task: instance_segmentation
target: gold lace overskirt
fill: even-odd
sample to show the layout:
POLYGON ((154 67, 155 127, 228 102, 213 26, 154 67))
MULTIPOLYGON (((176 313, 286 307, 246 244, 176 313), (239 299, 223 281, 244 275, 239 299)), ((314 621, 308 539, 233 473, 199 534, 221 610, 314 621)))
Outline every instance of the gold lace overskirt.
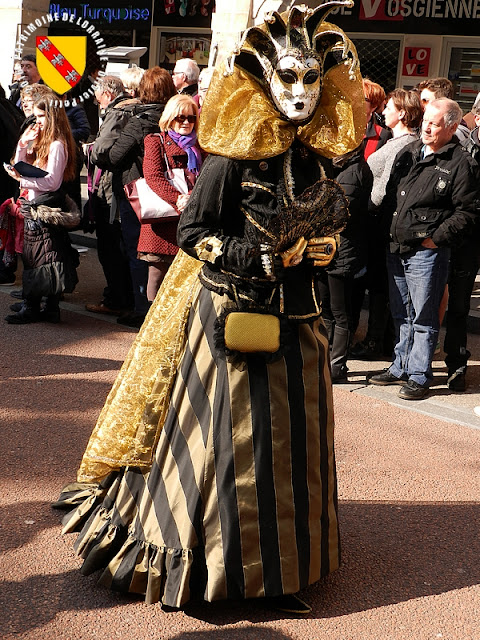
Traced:
POLYGON ((142 327, 133 344, 109 394, 91 436, 77 474, 77 481, 81 483, 97 483, 110 472, 127 466, 148 467, 151 463, 154 449, 165 420, 171 391, 177 368, 185 343, 185 330, 192 299, 201 286, 197 276, 202 263, 179 251, 166 276, 142 327))

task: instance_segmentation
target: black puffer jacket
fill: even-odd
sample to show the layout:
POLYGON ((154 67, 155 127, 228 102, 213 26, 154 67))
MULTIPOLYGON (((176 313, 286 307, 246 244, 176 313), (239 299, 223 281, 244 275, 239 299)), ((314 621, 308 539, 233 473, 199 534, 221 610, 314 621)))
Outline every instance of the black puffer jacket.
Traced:
POLYGON ((338 159, 334 161, 335 180, 343 189, 348 200, 350 217, 346 227, 340 235, 341 242, 337 254, 332 262, 326 269, 330 275, 346 277, 352 277, 366 265, 367 255, 367 243, 368 203, 373 183, 373 176, 368 164, 364 158, 362 146, 342 160, 338 159))
POLYGON ((124 128, 129 121, 134 111, 138 105, 138 100, 125 93, 123 93, 118 96, 109 104, 105 110, 102 124, 98 132, 96 139, 91 147, 89 159, 93 165, 103 170, 100 179, 96 196, 103 201, 109 206, 112 205, 112 172, 107 168, 110 166, 109 157, 109 153, 124 128))
MULTIPOLYGON (((2 144, 0 150, 1 162, 9 163, 15 151, 15 147, 20 134, 19 130, 21 122, 23 118, 21 112, 6 99, 0 97, 0 133, 2 144)), ((7 198, 12 197, 16 192, 18 188, 18 182, 14 181, 1 167, 0 172, 0 204, 4 202, 7 198)))
POLYGON ((57 295, 64 292, 71 293, 78 281, 76 270, 79 264, 78 252, 71 245, 68 231, 78 226, 80 219, 80 212, 73 201, 59 192, 52 194, 46 194, 39 196, 35 202, 22 204, 21 211, 25 216, 24 241, 22 256, 24 267, 22 284, 24 296, 40 296, 57 295))
POLYGON ((159 132, 159 120, 164 108, 163 104, 140 104, 135 106, 130 119, 109 151, 108 160, 109 165, 107 168, 113 172, 113 192, 117 198, 125 198, 123 186, 143 175, 142 168, 144 152, 144 139, 147 134, 159 132))
POLYGON ((390 252, 395 253, 406 253, 419 247, 425 238, 431 238, 438 247, 445 246, 455 247, 461 244, 473 229, 480 212, 480 200, 478 187, 480 183, 480 171, 478 165, 455 138, 435 153, 429 155, 422 159, 421 154, 423 144, 420 140, 409 144, 397 154, 382 206, 389 215, 390 225, 390 252))

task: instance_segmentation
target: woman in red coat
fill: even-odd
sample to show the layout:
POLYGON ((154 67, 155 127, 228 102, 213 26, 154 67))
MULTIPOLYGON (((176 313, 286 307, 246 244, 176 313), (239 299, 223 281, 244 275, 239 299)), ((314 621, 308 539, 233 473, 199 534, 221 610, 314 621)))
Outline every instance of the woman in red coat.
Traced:
MULTIPOLYGON (((166 169, 185 168, 190 191, 202 165, 202 155, 197 142, 198 114, 197 104, 190 96, 180 94, 172 97, 166 105, 159 122, 161 134, 151 134, 145 137, 145 152, 143 164, 143 173, 149 187, 178 210, 179 217, 188 202, 189 194, 180 194, 165 178, 166 169)), ((142 224, 138 245, 139 259, 146 260, 149 264, 147 295, 149 302, 153 301, 163 279, 178 250, 176 239, 178 220, 169 220, 150 224, 142 224)))

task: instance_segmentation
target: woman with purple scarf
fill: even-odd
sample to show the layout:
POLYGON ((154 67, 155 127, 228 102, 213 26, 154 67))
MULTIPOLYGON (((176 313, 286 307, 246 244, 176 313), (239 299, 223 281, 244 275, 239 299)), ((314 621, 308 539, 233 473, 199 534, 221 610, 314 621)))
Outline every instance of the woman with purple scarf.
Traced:
MULTIPOLYGON (((145 152, 143 163, 143 172, 148 186, 162 198, 177 209, 179 216, 187 204, 191 190, 202 165, 203 155, 197 143, 198 107, 194 100, 189 95, 179 94, 169 99, 159 121, 160 133, 147 135, 144 140, 145 152), (189 194, 180 194, 165 177, 166 170, 176 168, 184 168, 189 188, 189 194)), ((147 290, 147 299, 152 302, 170 265, 178 250, 176 235, 178 220, 168 220, 149 224, 142 224, 138 246, 138 258, 148 262, 149 266, 147 290)))

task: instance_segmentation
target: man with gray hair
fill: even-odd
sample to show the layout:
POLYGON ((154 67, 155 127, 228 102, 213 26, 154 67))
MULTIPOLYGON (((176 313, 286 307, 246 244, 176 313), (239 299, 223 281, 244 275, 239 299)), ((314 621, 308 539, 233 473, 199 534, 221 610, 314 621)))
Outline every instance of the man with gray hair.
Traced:
POLYGON ((186 94, 193 96, 197 94, 198 90, 198 79, 200 71, 198 64, 193 60, 189 58, 180 58, 176 63, 172 74, 172 78, 176 88, 179 93, 186 94))
POLYGON ((109 151, 132 115, 132 110, 139 101, 125 92, 123 82, 117 76, 107 75, 99 78, 95 85, 95 98, 100 108, 103 117, 101 126, 94 142, 87 150, 89 177, 89 199, 86 205, 86 216, 94 218, 97 241, 97 254, 103 270, 106 282, 102 302, 85 304, 89 312, 118 316, 133 307, 133 294, 128 259, 126 255, 118 212, 112 189, 112 172, 107 170, 109 151))
POLYGON ((428 103, 423 116, 421 139, 406 146, 396 156, 382 207, 385 215, 390 222, 387 262, 391 309, 396 331, 396 343, 393 362, 387 371, 369 377, 369 383, 377 385, 401 385, 398 396, 406 400, 419 400, 424 398, 433 379, 432 362, 440 327, 439 308, 447 281, 451 247, 459 247, 474 230, 479 214, 478 187, 480 180, 480 171, 477 164, 463 148, 454 134, 462 117, 462 111, 456 102, 445 97, 428 103))

